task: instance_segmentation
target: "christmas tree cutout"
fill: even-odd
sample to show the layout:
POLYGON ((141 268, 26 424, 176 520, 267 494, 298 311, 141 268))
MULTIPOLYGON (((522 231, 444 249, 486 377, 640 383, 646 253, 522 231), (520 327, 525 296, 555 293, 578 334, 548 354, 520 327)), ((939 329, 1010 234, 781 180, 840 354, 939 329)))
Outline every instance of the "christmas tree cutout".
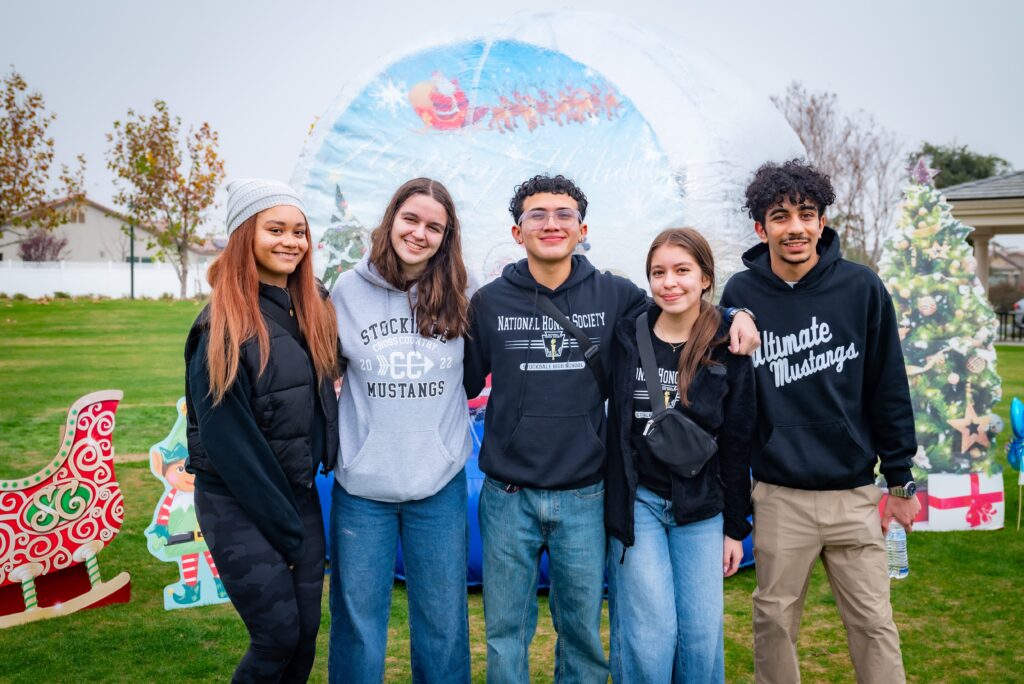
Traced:
POLYGON ((919 448, 914 460, 914 479, 920 483, 931 473, 990 473, 998 469, 990 453, 997 427, 990 411, 1002 396, 994 346, 997 330, 996 316, 976 275, 972 247, 964 240, 973 229, 951 216, 951 207, 931 181, 935 174, 922 158, 911 172, 911 182, 905 189, 896 235, 887 242, 881 275, 894 301, 912 398, 919 448))
POLYGON ((332 288, 341 272, 353 268, 370 248, 370 233, 353 213, 338 184, 335 185, 335 211, 331 216, 331 224, 324 233, 318 245, 318 259, 327 264, 322 275, 322 280, 328 289, 332 288))

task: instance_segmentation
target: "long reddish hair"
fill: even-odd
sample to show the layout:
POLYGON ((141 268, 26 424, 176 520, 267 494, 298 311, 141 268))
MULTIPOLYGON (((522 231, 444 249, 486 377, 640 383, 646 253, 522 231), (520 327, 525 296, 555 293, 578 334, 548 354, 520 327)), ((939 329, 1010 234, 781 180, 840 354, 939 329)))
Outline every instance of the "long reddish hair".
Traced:
MULTIPOLYGON (((220 402, 233 383, 238 370, 241 344, 255 336, 260 356, 260 375, 264 370, 269 359, 270 347, 268 330, 259 306, 259 278, 253 249, 258 215, 254 215, 242 223, 230 236, 225 250, 208 268, 207 279, 211 287, 209 310, 209 340, 207 358, 211 394, 215 404, 220 402)), ((318 381, 333 380, 338 374, 336 317, 333 306, 321 297, 314 279, 311 251, 308 251, 288 277, 287 285, 297 322, 310 352, 318 381)))
POLYGON ((463 335, 468 331, 468 301, 465 294, 468 278, 461 251, 461 230, 453 199, 447 189, 438 181, 422 177, 408 181, 398 188, 387 206, 380 224, 371 234, 371 247, 369 260, 385 280, 401 290, 408 290, 412 282, 407 282, 403 274, 400 261, 391 242, 391 233, 395 219, 402 205, 414 195, 423 194, 437 201, 444 208, 447 219, 441 245, 416 280, 417 296, 413 308, 419 333, 425 337, 440 333, 450 340, 463 335))
POLYGON ((691 330, 688 340, 681 353, 678 370, 678 399, 685 406, 691 405, 687 395, 688 388, 701 365, 717 365, 710 357, 711 348, 727 341, 727 337, 715 337, 721 321, 721 316, 717 307, 711 303, 715 287, 715 270, 713 254, 710 245, 700 232, 691 227, 666 229, 656 236, 649 249, 646 264, 646 272, 649 281, 653 255, 656 250, 665 245, 676 246, 685 250, 694 258, 704 277, 708 278, 709 284, 702 292, 699 304, 700 310, 691 330))

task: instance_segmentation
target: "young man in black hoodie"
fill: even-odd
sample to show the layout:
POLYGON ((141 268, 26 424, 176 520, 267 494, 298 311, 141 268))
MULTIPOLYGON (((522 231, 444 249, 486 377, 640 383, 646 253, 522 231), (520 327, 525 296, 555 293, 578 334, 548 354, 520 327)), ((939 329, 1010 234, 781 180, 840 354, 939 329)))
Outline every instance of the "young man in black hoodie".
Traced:
POLYGON ((752 458, 755 556, 758 586, 753 595, 755 668, 757 682, 799 682, 800 674, 795 645, 809 575, 817 556, 823 560, 844 625, 858 682, 904 682, 905 678, 897 632, 892 616, 884 536, 893 518, 909 531, 919 508, 909 470, 916 443, 913 414, 894 310, 889 294, 873 270, 841 259, 837 233, 825 226, 825 210, 835 199, 829 178, 796 159, 781 165, 768 163, 759 168, 746 191, 746 205, 761 243, 742 256, 749 270, 735 274, 726 285, 721 304, 751 308, 762 334, 762 347, 754 354, 758 412, 757 444, 752 458), (873 482, 877 460, 891 492, 882 516, 877 512, 881 491, 873 482))
MULTIPOLYGON (((551 612, 558 636, 555 670, 565 681, 606 682, 608 671, 599 632, 603 591, 605 536, 603 516, 605 441, 604 395, 598 376, 609 382, 607 361, 595 366, 574 336, 542 311, 546 297, 601 350, 609 350, 615 322, 624 315, 635 316, 646 305, 645 293, 625 278, 597 271, 585 257, 573 254, 586 235, 586 196, 563 176, 537 176, 517 187, 510 205, 513 238, 526 249, 527 258, 505 268, 500 278, 479 289, 470 303, 471 324, 465 351, 465 383, 468 397, 476 397, 492 372, 480 466, 487 476, 480 494, 479 510, 483 547, 483 588, 488 649, 487 682, 529 682, 528 648, 536 627, 538 561, 542 550, 548 550, 551 612)), ((757 332, 749 318, 741 317, 730 331, 734 348, 749 353, 756 344, 757 332)))

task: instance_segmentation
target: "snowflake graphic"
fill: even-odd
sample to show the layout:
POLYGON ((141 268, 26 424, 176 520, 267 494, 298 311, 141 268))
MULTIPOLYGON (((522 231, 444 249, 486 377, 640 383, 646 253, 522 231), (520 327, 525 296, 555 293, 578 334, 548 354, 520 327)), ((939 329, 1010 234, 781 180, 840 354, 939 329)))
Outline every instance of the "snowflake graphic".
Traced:
POLYGON ((401 81, 394 81, 391 78, 378 80, 374 85, 370 94, 375 102, 375 109, 388 109, 391 114, 395 114, 398 109, 405 103, 407 96, 407 91, 406 84, 401 81))
POLYGON ((531 155, 528 155, 518 143, 514 142, 507 146, 504 153, 507 158, 518 161, 529 160, 531 155))

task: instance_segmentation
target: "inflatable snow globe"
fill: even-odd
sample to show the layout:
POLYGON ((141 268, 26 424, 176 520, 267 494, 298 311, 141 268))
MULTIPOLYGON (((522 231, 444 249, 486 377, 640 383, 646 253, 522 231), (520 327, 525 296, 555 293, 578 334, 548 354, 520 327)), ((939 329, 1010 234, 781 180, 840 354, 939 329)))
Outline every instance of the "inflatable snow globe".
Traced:
MULTIPOLYGON (((519 15, 499 26, 390 57, 359 76, 337 75, 340 94, 314 127, 291 182, 305 200, 314 235, 316 270, 328 287, 368 251, 370 231, 377 225, 392 194, 404 181, 423 175, 445 183, 456 201, 463 232, 463 251, 472 285, 481 286, 498 276, 505 265, 526 256, 509 232, 514 219, 507 210, 516 185, 539 173, 562 174, 574 180, 588 197, 588 237, 580 248, 599 269, 621 273, 646 289, 645 259, 651 239, 668 226, 692 226, 704 232, 715 252, 720 285, 741 266, 740 254, 756 242, 751 221, 742 210, 744 187, 760 163, 804 156, 797 136, 773 105, 709 58, 688 48, 682 39, 643 28, 614 15, 570 12, 519 15)), ((469 584, 481 582, 481 551, 476 509, 483 480, 475 453, 466 466, 469 495, 469 584)), ((470 422, 477 451, 481 442, 487 391, 470 401, 470 422)), ((753 562, 750 538, 745 543, 744 565, 753 562)), ((318 478, 322 494, 330 491, 331 479, 318 478)), ((541 560, 540 586, 547 586, 546 564, 541 560)), ((401 555, 395 573, 404 576, 401 555)))
POLYGON ((756 241, 749 218, 741 211, 743 190, 753 170, 765 160, 783 160, 804 154, 798 138, 772 104, 708 57, 686 47, 683 39, 636 25, 615 15, 568 11, 520 15, 476 35, 454 38, 389 58, 359 76, 338 75, 339 96, 315 126, 291 181, 304 196, 317 240, 315 254, 318 272, 329 286, 367 250, 369 232, 377 224, 393 191, 410 177, 427 176, 444 182, 456 200, 463 229, 463 249, 474 286, 496 278, 505 264, 525 256, 511 238, 508 205, 516 185, 538 173, 565 174, 581 187, 589 199, 587 256, 598 268, 623 273, 645 288, 644 262, 649 241, 665 227, 687 225, 701 229, 715 249, 721 280, 741 267, 739 254, 756 241))

